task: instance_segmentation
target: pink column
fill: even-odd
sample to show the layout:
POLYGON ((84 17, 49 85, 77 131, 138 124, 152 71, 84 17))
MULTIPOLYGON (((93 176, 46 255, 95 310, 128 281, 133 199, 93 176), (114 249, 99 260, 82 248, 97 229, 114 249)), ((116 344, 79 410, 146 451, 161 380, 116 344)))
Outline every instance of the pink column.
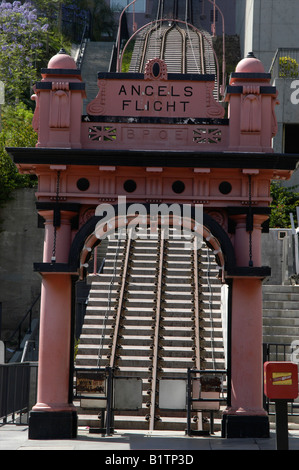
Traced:
POLYGON ((44 242, 43 263, 52 263, 53 248, 55 252, 56 262, 61 263, 67 263, 68 261, 69 252, 71 241, 71 220, 76 214, 75 212, 67 211, 61 211, 60 215, 61 219, 60 227, 55 228, 53 225, 53 210, 47 211, 41 211, 39 212, 45 220, 45 231, 44 242))
POLYGON ((237 267, 247 268, 244 272, 244 276, 233 276, 231 302, 231 344, 230 368, 231 376, 231 405, 224 413, 224 420, 226 428, 227 437, 268 437, 269 431, 269 424, 267 414, 263 407, 263 367, 262 344, 263 340, 262 307, 262 279, 255 268, 261 268, 261 225, 266 217, 262 215, 254 216, 254 221, 252 235, 252 256, 253 266, 249 267, 249 235, 246 229, 246 215, 238 215, 233 217, 237 223, 235 232, 234 243, 237 267))
MULTIPOLYGON (((249 232, 246 231, 246 222, 247 218, 246 214, 240 214, 242 215, 232 216, 230 217, 236 221, 235 235, 234 240, 234 244, 237 266, 249 266, 250 238, 249 232)), ((261 267, 261 243, 262 223, 266 220, 268 216, 262 215, 254 215, 253 228, 251 235, 251 242, 252 256, 253 266, 257 267, 261 267)))
POLYGON ((33 409, 35 411, 66 411, 75 410, 74 406, 68 403, 70 360, 71 316, 71 277, 69 274, 49 273, 42 273, 43 278, 42 282, 40 320, 39 353, 38 384, 38 391, 37 402, 33 409))
POLYGON ((231 408, 228 412, 232 414, 261 415, 266 415, 263 406, 262 347, 262 284, 260 279, 254 278, 235 278, 233 281, 232 296, 232 311, 231 348, 231 408))
POLYGON ((60 218, 60 226, 54 230, 53 223, 53 210, 40 212, 45 221, 44 257, 41 269, 42 278, 40 316, 39 350, 38 381, 37 402, 30 413, 29 424, 29 439, 40 439, 71 438, 76 436, 77 428, 76 408, 69 401, 70 371, 71 324, 72 302, 72 273, 68 272, 68 259, 71 240, 71 219, 75 214, 70 211, 61 211, 60 218), (55 262, 51 259, 54 252, 55 262))

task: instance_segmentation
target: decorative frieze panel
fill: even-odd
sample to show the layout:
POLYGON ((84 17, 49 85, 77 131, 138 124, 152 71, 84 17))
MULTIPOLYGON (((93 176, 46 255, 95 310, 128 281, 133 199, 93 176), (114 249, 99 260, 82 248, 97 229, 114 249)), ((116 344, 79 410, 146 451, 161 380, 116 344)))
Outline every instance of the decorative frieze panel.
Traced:
POLYGON ((119 149, 123 150, 135 148, 143 148, 152 150, 166 148, 176 150, 191 149, 198 150, 199 145, 203 150, 210 151, 214 151, 217 146, 217 151, 221 151, 225 149, 228 143, 228 136, 229 130, 226 121, 221 122, 216 126, 197 124, 197 121, 183 124, 165 124, 162 126, 158 124, 148 123, 116 123, 112 125, 108 122, 88 122, 88 120, 82 123, 82 144, 84 148, 111 149, 119 149))

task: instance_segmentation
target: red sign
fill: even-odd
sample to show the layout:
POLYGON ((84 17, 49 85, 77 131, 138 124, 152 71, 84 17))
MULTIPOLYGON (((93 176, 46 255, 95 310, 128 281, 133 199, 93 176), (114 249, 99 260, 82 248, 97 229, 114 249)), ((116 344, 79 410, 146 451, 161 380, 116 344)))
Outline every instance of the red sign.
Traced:
POLYGON ((266 362, 264 365, 264 392, 267 397, 271 399, 283 399, 290 400, 294 399, 298 397, 298 368, 297 364, 290 362, 266 362))

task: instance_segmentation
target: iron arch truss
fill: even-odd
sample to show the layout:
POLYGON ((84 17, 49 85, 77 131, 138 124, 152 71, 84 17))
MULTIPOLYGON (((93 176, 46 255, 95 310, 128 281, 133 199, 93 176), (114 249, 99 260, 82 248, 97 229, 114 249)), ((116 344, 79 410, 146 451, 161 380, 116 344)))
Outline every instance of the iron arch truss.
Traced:
MULTIPOLYGON (((226 271, 230 270, 236 266, 235 254, 233 246, 228 235, 218 222, 208 214, 204 212, 202 216, 202 227, 196 228, 195 221, 195 208, 192 206, 189 224, 191 229, 191 233, 198 234, 213 252, 217 263, 222 273, 222 278, 226 271)), ((82 265, 87 262, 94 247, 101 243, 101 235, 107 222, 105 215, 100 216, 94 215, 83 225, 77 233, 72 243, 69 258, 69 265, 72 270, 80 270, 80 277, 84 277, 82 265)), ((131 221, 126 217, 125 219, 118 214, 118 205, 111 206, 115 211, 115 219, 113 222, 113 229, 124 227, 131 221)), ((174 217, 170 217, 170 226, 179 228, 181 225, 181 219, 174 217)), ((150 209, 150 204, 144 204, 148 217, 144 224, 149 225, 150 209)))

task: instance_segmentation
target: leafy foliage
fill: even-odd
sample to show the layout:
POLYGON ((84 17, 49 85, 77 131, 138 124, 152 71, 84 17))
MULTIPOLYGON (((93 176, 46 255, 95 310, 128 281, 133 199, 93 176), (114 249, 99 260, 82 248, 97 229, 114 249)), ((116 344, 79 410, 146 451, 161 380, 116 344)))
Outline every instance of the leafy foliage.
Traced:
POLYGON ((280 57, 279 60, 279 77, 291 78, 295 78, 298 77, 299 73, 298 68, 298 64, 296 60, 288 56, 284 57, 280 57))
POLYGON ((135 41, 131 41, 128 45, 125 52, 123 56, 122 65, 122 72, 129 72, 130 65, 135 43, 135 41))
POLYGON ((23 103, 20 103, 15 106, 4 106, 2 110, 2 130, 0 134, 0 205, 9 198, 10 194, 14 189, 24 187, 33 187, 36 183, 36 177, 29 175, 21 175, 5 149, 5 147, 34 147, 37 140, 37 135, 32 127, 32 122, 33 114, 31 110, 27 109, 23 103))
POLYGON ((48 26, 46 19, 38 18, 36 11, 29 2, 22 4, 19 0, 12 3, 3 0, 0 4, 0 79, 5 83, 6 97, 6 101, 11 102, 21 98, 23 94, 37 78, 36 68, 42 57, 48 26))
POLYGON ((6 102, 11 103, 17 101, 24 101, 30 103, 31 86, 40 78, 40 69, 47 66, 50 57, 56 54, 63 46, 65 50, 69 51, 71 46, 69 41, 63 36, 59 30, 59 20, 57 16, 60 10, 62 4, 62 0, 56 0, 49 2, 43 0, 27 1, 23 4, 19 1, 9 2, 2 0, 0 4, 0 79, 5 85, 6 102))
POLYGON ((295 192, 295 187, 289 188, 283 186, 278 182, 272 182, 271 187, 271 193, 272 199, 271 207, 270 226, 272 228, 290 228, 291 226, 290 215, 288 214, 293 213, 295 223, 298 224, 296 214, 296 207, 299 206, 299 192, 295 192))
POLYGON ((113 11, 106 2, 105 0, 78 0, 78 6, 83 9, 89 11, 91 19, 91 26, 90 39, 93 41, 97 41, 103 39, 103 35, 107 35, 110 40, 114 37, 116 27, 115 22, 113 11))

